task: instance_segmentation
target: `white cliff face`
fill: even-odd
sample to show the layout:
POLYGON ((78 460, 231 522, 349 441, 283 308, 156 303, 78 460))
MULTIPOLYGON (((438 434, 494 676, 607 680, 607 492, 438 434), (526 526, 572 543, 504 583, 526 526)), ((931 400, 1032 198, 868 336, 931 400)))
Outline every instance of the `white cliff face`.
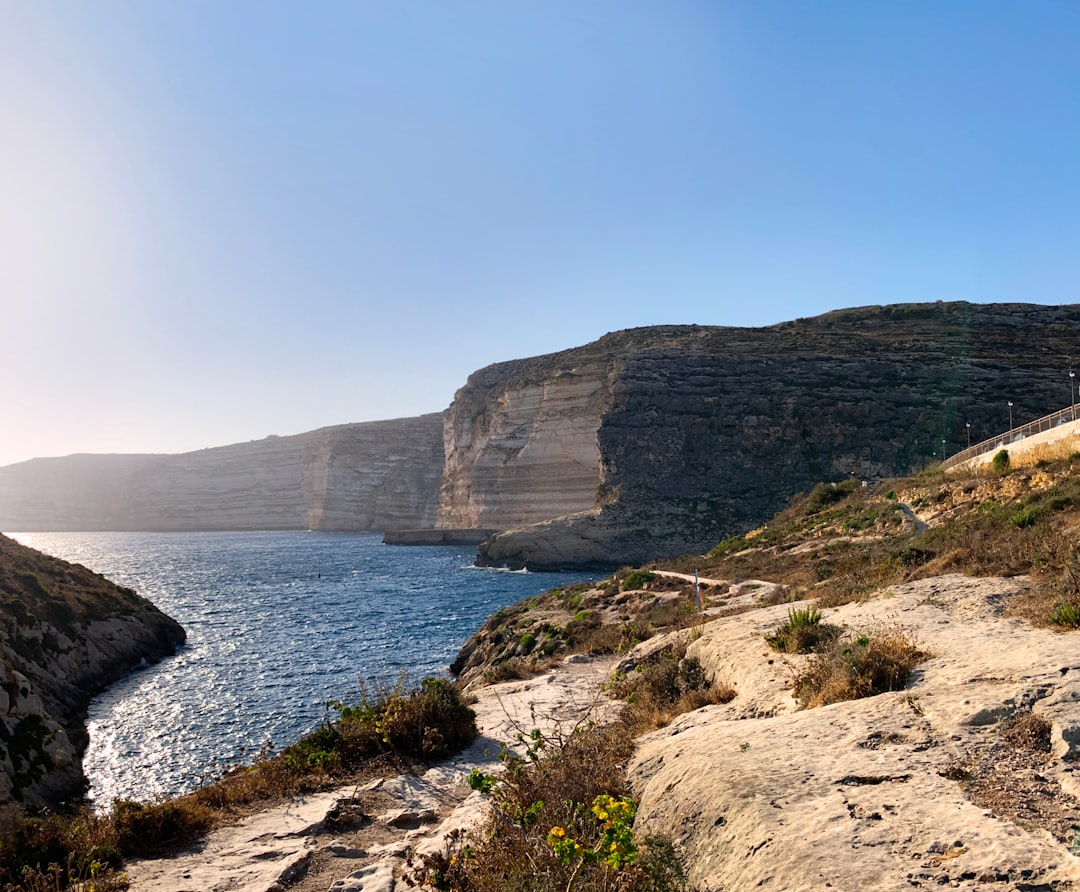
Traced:
POLYGON ((600 362, 582 366, 558 371, 534 382, 525 382, 485 396, 482 388, 463 388, 445 415, 444 435, 446 464, 440 496, 438 526, 505 529, 543 521, 593 506, 602 471, 596 433, 609 398, 606 366, 600 362))
POLYGON ((377 530, 398 527, 431 527, 434 522, 443 457, 441 415, 433 414, 413 418, 330 427, 294 436, 278 437, 176 455, 85 455, 30 461, 0 469, 0 530, 191 530, 298 529, 377 530))

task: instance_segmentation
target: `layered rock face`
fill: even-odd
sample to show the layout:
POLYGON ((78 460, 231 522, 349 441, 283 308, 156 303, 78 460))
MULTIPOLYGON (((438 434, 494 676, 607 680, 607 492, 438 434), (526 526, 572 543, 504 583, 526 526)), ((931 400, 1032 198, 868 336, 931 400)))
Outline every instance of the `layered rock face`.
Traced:
POLYGON ((752 529, 780 509, 791 495, 821 481, 848 477, 877 478, 908 473, 937 456, 964 448, 969 421, 973 442, 1008 428, 1008 400, 1013 400, 1016 424, 1069 404, 1068 360, 1080 322, 1080 308, 950 303, 860 308, 758 329, 671 327, 632 330, 608 335, 592 345, 523 362, 495 366, 473 376, 447 412, 447 466, 439 521, 480 518, 492 529, 520 524, 518 506, 530 497, 549 499, 547 487, 563 490, 560 464, 526 472, 531 437, 550 442, 549 422, 540 411, 509 413, 516 394, 554 389, 563 376, 588 377, 599 389, 588 396, 596 414, 578 410, 576 443, 589 439, 585 420, 596 418, 597 474, 588 480, 585 464, 565 489, 565 515, 497 533, 480 548, 481 563, 537 569, 637 564, 661 557, 704 551, 728 535, 752 529), (463 504, 483 507, 469 515, 455 514, 463 504), (594 502, 583 506, 588 487, 594 487, 594 502))
POLYGON ((151 662, 171 653, 185 640, 185 630, 143 598, 82 567, 43 555, 0 534, 0 597, 4 619, 0 629, 0 805, 18 801, 32 810, 54 808, 81 795, 85 785, 81 762, 88 740, 84 724, 90 698, 143 661, 151 662))
POLYGON ((434 524, 443 459, 441 414, 431 414, 414 418, 330 427, 294 436, 278 437, 177 455, 82 455, 30 461, 0 468, 0 530, 234 530, 259 529, 374 530, 401 527, 429 527, 434 524))
POLYGON ((552 364, 549 357, 499 364, 475 373, 457 394, 451 408, 445 413, 444 438, 446 461, 441 487, 438 520, 439 528, 509 528, 535 523, 591 507, 596 501, 601 459, 596 433, 610 404, 610 356, 584 350, 558 354, 560 361, 552 364))

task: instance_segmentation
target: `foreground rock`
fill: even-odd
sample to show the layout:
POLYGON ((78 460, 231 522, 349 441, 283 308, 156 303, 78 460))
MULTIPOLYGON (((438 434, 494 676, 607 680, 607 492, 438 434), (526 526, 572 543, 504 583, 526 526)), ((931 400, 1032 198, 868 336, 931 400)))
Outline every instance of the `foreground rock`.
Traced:
POLYGON ((421 853, 439 851, 448 832, 473 825, 481 818, 487 801, 467 787, 466 779, 473 768, 490 771, 497 767, 500 748, 537 727, 548 730, 558 725, 566 726, 605 709, 601 686, 610 673, 611 661, 575 657, 566 662, 559 671, 527 680, 494 685, 479 692, 475 709, 481 736, 460 755, 420 776, 396 776, 300 799, 252 817, 238 826, 221 829, 190 851, 171 858, 134 862, 127 871, 136 892, 167 889, 171 892, 258 892, 287 889, 299 892, 387 892, 405 885, 399 882, 408 849, 421 853))
POLYGON ((16 802, 35 810, 80 798, 86 783, 80 763, 88 741, 84 723, 90 698, 135 667, 173 653, 185 639, 184 630, 145 599, 84 568, 44 555, 0 535, 0 591, 4 621, 0 626, 0 660, 3 676, 0 686, 0 805, 16 802))
POLYGON ((1027 581, 945 576, 893 588, 884 598, 825 611, 827 621, 864 631, 892 623, 913 631, 931 657, 921 665, 906 690, 799 712, 790 692, 792 672, 805 657, 782 657, 767 650, 761 636, 785 619, 787 607, 774 607, 711 623, 690 649, 716 677, 739 691, 731 704, 703 708, 643 740, 629 771, 641 798, 637 831, 670 834, 684 852, 691 881, 700 892, 749 888, 806 889, 1003 888, 1037 890, 1068 889, 1080 884, 1080 863, 1070 848, 1080 816, 1080 785, 1074 769, 1080 735, 1080 652, 1075 635, 1040 629, 1002 615, 1002 604, 1027 581), (1007 718, 1028 709, 1052 722, 1052 754, 1026 749, 1002 735, 1007 718))
MULTIPOLYGON (((1028 581, 942 576, 895 587, 877 599, 826 610, 826 620, 862 631, 901 626, 930 654, 903 691, 802 711, 791 696, 791 675, 807 657, 777 655, 766 648, 762 639, 787 617, 788 604, 715 618, 692 638, 688 653, 739 694, 728 704, 705 707, 642 739, 628 772, 640 799, 636 832, 667 835, 678 845, 695 892, 751 888, 816 889, 998 888, 1048 892, 1080 887, 1080 862, 1071 849, 1080 817, 1080 782, 1075 769, 1080 743, 1080 651, 1075 634, 1056 633, 1004 615, 1003 607, 1028 581), (1052 747, 1048 752, 1010 731, 1010 718, 1029 714, 1047 719, 1052 747)), ((483 735, 468 751, 422 776, 389 778, 301 802, 213 835, 200 850, 174 859, 132 865, 134 889, 371 892, 402 889, 405 852, 437 852, 453 829, 477 825, 486 802, 463 783, 470 768, 492 769, 500 742, 512 742, 518 733, 610 709, 600 685, 616 663, 573 656, 552 673, 480 689, 477 708, 483 735)))

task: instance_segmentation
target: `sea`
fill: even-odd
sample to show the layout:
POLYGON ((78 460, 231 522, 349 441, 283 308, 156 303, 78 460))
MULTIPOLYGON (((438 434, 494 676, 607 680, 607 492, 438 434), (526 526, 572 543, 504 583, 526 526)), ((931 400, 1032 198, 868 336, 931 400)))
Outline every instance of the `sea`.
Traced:
POLYGON ((102 532, 94 533, 9 533, 26 546, 85 566, 141 594, 184 626, 188 638, 176 655, 134 671, 91 702, 88 721, 90 741, 84 762, 91 803, 104 808, 118 798, 148 801, 183 793, 268 750, 276 752, 328 718, 328 701, 359 702, 364 695, 432 675, 444 676, 461 645, 492 613, 519 600, 569 583, 597 578, 595 574, 514 572, 473 567, 474 548, 386 546, 380 534, 305 532, 172 533, 102 532))

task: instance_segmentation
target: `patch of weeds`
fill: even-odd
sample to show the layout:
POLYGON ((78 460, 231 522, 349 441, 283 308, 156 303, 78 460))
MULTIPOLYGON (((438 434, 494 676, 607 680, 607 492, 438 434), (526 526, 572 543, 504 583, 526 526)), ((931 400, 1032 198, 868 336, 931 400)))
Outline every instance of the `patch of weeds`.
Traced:
POLYGON ((718 559, 742 550, 748 547, 750 543, 746 540, 744 536, 734 535, 726 538, 716 545, 708 552, 707 557, 713 559, 718 559))
POLYGON ((1032 504, 1020 509, 1009 518, 1012 525, 1020 529, 1024 529, 1032 526, 1041 518, 1045 511, 1045 507, 1040 504, 1032 504))
POLYGON ((837 638, 825 649, 812 655, 805 667, 795 676, 795 696, 804 709, 903 689, 914 667, 928 656, 909 634, 898 628, 887 628, 872 633, 848 634, 837 638))
POLYGON ((816 606, 812 605, 803 608, 789 608, 787 620, 772 633, 764 636, 767 644, 772 650, 784 653, 810 653, 818 651, 836 638, 842 631, 840 627, 822 622, 822 615, 816 606))
POLYGON ((685 875, 669 839, 638 838, 631 829, 636 808, 623 768, 633 746, 631 736, 620 723, 597 726, 589 722, 544 734, 537 730, 518 738, 526 747, 524 756, 503 752, 504 772, 497 777, 475 773, 469 783, 490 798, 491 807, 482 825, 472 832, 454 831, 442 852, 420 858, 409 857, 406 883, 454 892, 538 892, 542 890, 620 890, 624 892, 678 892, 685 889, 685 875))
POLYGON ((627 702, 622 719, 634 729, 635 735, 666 726, 678 715, 712 704, 726 703, 735 697, 735 691, 725 685, 714 685, 706 675, 699 661, 693 657, 686 657, 686 645, 680 643, 651 656, 640 664, 629 675, 615 678, 608 689, 612 696, 627 702))

